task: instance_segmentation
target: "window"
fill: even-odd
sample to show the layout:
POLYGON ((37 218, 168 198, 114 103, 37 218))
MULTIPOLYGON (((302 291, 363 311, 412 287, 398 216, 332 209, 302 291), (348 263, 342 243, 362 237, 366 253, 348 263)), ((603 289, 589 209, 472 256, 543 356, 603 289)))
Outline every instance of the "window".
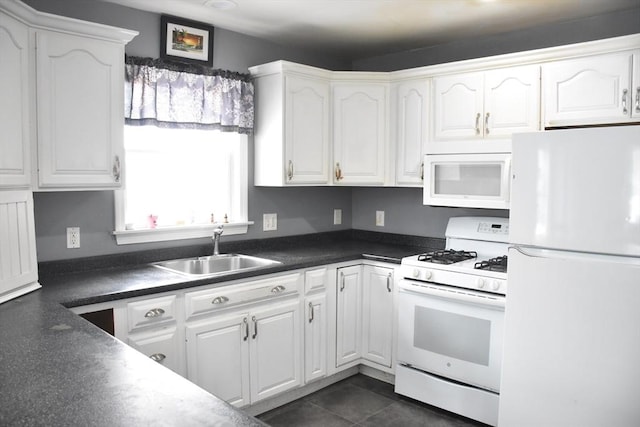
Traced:
POLYGON ((246 233, 248 223, 247 204, 247 137, 236 133, 207 130, 159 128, 154 126, 125 126, 125 154, 124 189, 116 192, 116 237, 119 244, 147 242, 211 236, 213 228, 220 223, 225 223, 225 234, 246 233))

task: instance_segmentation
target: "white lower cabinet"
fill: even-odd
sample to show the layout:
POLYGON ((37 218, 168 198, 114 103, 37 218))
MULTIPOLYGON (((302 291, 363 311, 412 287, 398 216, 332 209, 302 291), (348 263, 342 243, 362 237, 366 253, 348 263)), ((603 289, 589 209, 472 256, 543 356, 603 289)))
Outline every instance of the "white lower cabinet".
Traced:
POLYGON ((42 287, 38 282, 38 269, 36 251, 36 241, 34 220, 33 197, 31 191, 12 190, 8 191, 2 190, 0 194, 0 303, 7 301, 42 287))
POLYGON ((336 315, 337 319, 336 338, 336 366, 340 366, 352 362, 356 361, 361 358, 362 308, 362 265, 356 265, 340 268, 337 272, 337 311, 336 315))
POLYGON ((300 305, 298 299, 216 316, 203 321, 187 325, 186 330, 187 374, 188 379, 229 403, 240 407, 273 396, 302 384, 300 305))
POLYGON ((394 269, 368 265, 363 265, 363 272, 362 313, 363 317, 362 350, 362 357, 366 360, 391 368, 392 362, 393 323, 394 319, 393 300, 394 269))

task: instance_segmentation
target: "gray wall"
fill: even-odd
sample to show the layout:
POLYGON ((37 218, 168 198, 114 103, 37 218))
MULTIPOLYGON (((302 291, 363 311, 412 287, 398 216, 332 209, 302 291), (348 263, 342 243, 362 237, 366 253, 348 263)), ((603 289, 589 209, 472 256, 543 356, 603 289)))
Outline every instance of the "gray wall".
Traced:
POLYGON ((601 15, 588 18, 530 28, 504 33, 489 37, 481 37, 463 40, 451 43, 432 46, 370 58, 359 59, 353 61, 353 70, 370 71, 391 71, 462 60, 535 49, 569 44, 626 35, 640 32, 640 0, 638 0, 636 8, 601 15))
MULTIPOLYGON (((421 189, 378 188, 258 188, 249 185, 249 219, 256 223, 245 236, 225 237, 231 240, 301 234, 350 228, 436 237, 443 237, 448 217, 466 215, 489 215, 508 216, 508 211, 498 211, 429 207, 423 206, 421 189), (278 212, 278 232, 262 232, 262 213, 278 212), (343 226, 332 226, 333 208, 343 209, 343 226), (375 227, 375 210, 385 210, 385 227, 375 227)), ((249 66, 280 59, 284 59, 330 69, 392 70, 602 38, 638 32, 640 19, 640 7, 630 11, 566 23, 519 31, 499 36, 464 41, 351 62, 321 53, 289 48, 233 32, 216 29, 214 37, 214 67, 246 73, 249 66)), ((203 243, 205 239, 152 244, 117 246, 111 232, 114 227, 114 203, 112 192, 57 192, 35 194, 36 233, 39 261, 45 261, 181 245, 203 243), (65 228, 69 226, 80 226, 82 249, 66 250, 65 228)), ((159 57, 159 15, 93 0, 25 0, 29 4, 39 10, 136 30, 141 33, 126 48, 128 55, 159 57)), ((250 166, 253 162, 252 138, 249 142, 250 166)), ((249 180, 254 181, 251 166, 249 180)))
MULTIPOLYGON (((111 233, 114 228, 114 203, 113 192, 96 192, 66 192, 38 193, 34 194, 38 259, 42 261, 82 257, 203 243, 209 239, 198 239, 148 244, 117 246, 111 233), (81 230, 81 249, 66 249, 66 230, 67 226, 79 226, 81 230)), ((222 240, 231 240, 261 238, 347 229, 351 227, 351 188, 259 188, 250 184, 248 189, 249 207, 249 220, 256 222, 245 236, 225 236, 222 240), (262 213, 278 213, 278 231, 262 232, 262 213), (343 212, 343 225, 333 226, 333 208, 340 208, 343 212)), ((26 3, 40 11, 136 30, 141 33, 125 48, 128 55, 158 57, 160 42, 160 15, 93 0, 27 0, 26 3)), ((216 28, 214 36, 214 67, 246 73, 249 66, 280 59, 284 59, 331 69, 350 69, 350 62, 318 53, 289 48, 244 35, 216 28)), ((253 165, 253 139, 249 138, 249 164, 253 165)), ((249 167, 249 182, 253 183, 253 169, 249 167)))

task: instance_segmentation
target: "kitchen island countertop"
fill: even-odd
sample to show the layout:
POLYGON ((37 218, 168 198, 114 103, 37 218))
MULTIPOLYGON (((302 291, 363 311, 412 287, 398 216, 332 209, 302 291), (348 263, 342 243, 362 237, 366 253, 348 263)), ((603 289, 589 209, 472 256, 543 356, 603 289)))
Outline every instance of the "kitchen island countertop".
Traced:
POLYGON ((184 276, 153 267, 146 262, 135 264, 122 263, 149 258, 132 256, 110 256, 75 262, 43 263, 40 268, 41 289, 0 305, 0 425, 173 425, 258 426, 264 424, 212 395, 182 377, 163 367, 71 312, 67 308, 220 283, 262 275, 347 261, 367 259, 396 263, 403 257, 441 246, 439 239, 418 240, 390 234, 345 232, 309 237, 305 236, 230 243, 220 249, 281 261, 278 266, 216 278, 190 280, 184 276))

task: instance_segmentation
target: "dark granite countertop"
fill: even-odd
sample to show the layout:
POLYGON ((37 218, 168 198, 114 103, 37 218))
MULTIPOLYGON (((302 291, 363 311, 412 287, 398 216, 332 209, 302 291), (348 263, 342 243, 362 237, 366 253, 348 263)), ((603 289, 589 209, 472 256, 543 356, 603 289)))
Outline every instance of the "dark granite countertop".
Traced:
POLYGON ((236 252, 268 258, 283 263, 274 267, 217 278, 190 280, 184 276, 161 270, 147 264, 160 260, 209 254, 210 246, 193 247, 56 262, 41 263, 39 267, 42 289, 0 305, 0 425, 213 425, 217 426, 264 425, 259 421, 229 405, 178 375, 154 362, 71 312, 66 308, 140 296, 267 274, 340 262, 365 259, 398 263, 402 257, 444 246, 441 240, 348 230, 342 232, 221 244, 221 252, 236 252))

